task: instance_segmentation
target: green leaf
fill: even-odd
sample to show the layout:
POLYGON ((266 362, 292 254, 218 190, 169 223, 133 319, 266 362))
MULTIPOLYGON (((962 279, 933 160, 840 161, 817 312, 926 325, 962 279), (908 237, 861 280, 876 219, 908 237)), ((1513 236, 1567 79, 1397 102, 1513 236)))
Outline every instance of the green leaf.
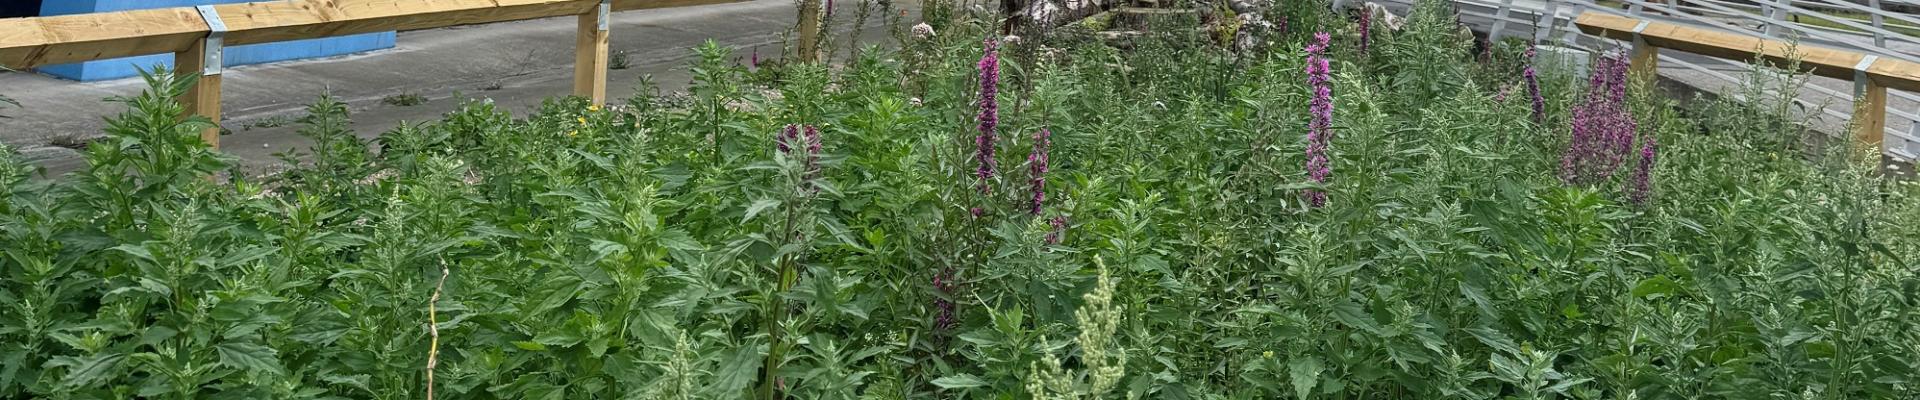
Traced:
POLYGON ((763 345, 756 344, 736 347, 723 356, 723 362, 715 372, 711 385, 706 388, 708 398, 740 398, 739 392, 745 389, 753 382, 763 360, 766 349, 763 345))
POLYGON ((1482 343, 1492 348, 1511 354, 1520 354, 1521 350, 1512 338, 1500 331, 1488 326, 1476 326, 1465 330, 1482 343))
POLYGON ((976 376, 970 374, 962 373, 961 374, 948 376, 933 380, 932 383, 937 386, 944 389, 962 389, 986 386, 987 382, 976 376))
POLYGON ((149 250, 142 245, 134 244, 122 244, 111 249, 133 256, 138 259, 149 262, 154 262, 153 256, 149 250))
POLYGON ((523 350, 532 351, 544 351, 548 348, 544 344, 534 341, 515 341, 511 342, 514 346, 523 350))
POLYGON ((1297 399, 1306 399, 1311 395, 1315 386, 1319 381, 1319 376, 1325 368, 1317 357, 1306 356, 1292 359, 1288 364, 1290 379, 1297 399))
POLYGON ((1333 316, 1341 322, 1352 327, 1364 330, 1371 333, 1384 336, 1384 331, 1375 318, 1364 309, 1360 304, 1350 301, 1342 301, 1333 307, 1333 316))
POLYGON ((751 221, 754 217, 768 209, 779 205, 780 201, 769 199, 757 200, 750 204, 745 213, 742 222, 751 221))
POLYGON ((686 232, 677 228, 671 228, 660 233, 657 243, 661 246, 669 249, 687 251, 700 251, 705 249, 705 246, 700 243, 686 232))
POLYGON ((249 371, 266 371, 276 375, 284 375, 285 372, 277 359, 277 353, 274 349, 261 345, 242 343, 224 343, 216 346, 220 363, 233 368, 249 371))
POLYGON ((1470 300, 1477 308, 1481 313, 1483 317, 1493 317, 1497 315, 1493 305, 1486 293, 1484 289, 1465 280, 1461 280, 1458 285, 1460 293, 1470 300))
POLYGON ((573 346, 585 340, 581 335, 572 328, 568 327, 561 327, 549 331, 535 338, 533 341, 546 346, 569 347, 573 346))
POLYGON ((59 386, 68 390, 92 386, 116 374, 119 365, 127 356, 123 354, 115 354, 101 353, 83 358, 76 358, 64 357, 49 363, 54 365, 65 364, 70 366, 67 375, 62 378, 59 386))
POLYGON ((1643 280, 1632 290, 1632 295, 1638 297, 1648 297, 1656 295, 1661 295, 1670 296, 1678 290, 1678 286, 1675 282, 1663 275, 1655 275, 1654 277, 1643 280))
POLYGON ((1579 378, 1577 379, 1563 380, 1552 386, 1546 388, 1546 390, 1555 393, 1565 394, 1567 390, 1576 385, 1593 380, 1590 378, 1579 378))

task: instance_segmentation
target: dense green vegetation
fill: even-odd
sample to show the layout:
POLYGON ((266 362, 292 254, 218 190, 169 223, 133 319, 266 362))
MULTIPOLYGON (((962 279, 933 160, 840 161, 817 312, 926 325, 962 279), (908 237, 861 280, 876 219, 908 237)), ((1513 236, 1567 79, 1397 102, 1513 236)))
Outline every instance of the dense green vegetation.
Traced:
POLYGON ((1543 114, 1533 114, 1522 48, 1505 44, 1481 55, 1432 1, 1399 32, 1373 31, 1363 53, 1357 25, 1306 3, 1271 13, 1289 29, 1227 28, 1225 37, 1256 35, 1251 48, 1220 47, 1220 30, 1164 29, 1116 49, 1072 28, 1000 43, 989 57, 985 24, 969 19, 935 21, 922 38, 903 34, 900 50, 865 49, 833 70, 805 64, 754 69, 717 44, 699 47, 688 97, 641 96, 607 109, 564 98, 519 118, 476 100, 432 123, 399 126, 371 141, 353 136, 344 104, 322 98, 299 123, 315 144, 274 177, 225 176, 227 160, 196 140, 208 120, 176 118, 185 81, 160 72, 86 152, 89 168, 57 179, 30 179, 31 168, 9 157, 0 168, 0 398, 801 398, 1383 398, 1424 399, 1913 398, 1920 395, 1920 280, 1904 261, 1920 254, 1912 187, 1873 175, 1872 152, 1805 137, 1785 102, 1760 90, 1796 82, 1754 81, 1748 102, 1706 101, 1685 110, 1596 64, 1597 80, 1556 69, 1537 69, 1543 114), (1329 31, 1330 125, 1314 129, 1307 45, 1329 31), (1629 151, 1600 174, 1582 157, 1619 150, 1567 150, 1594 132, 1626 136, 1629 151), (1308 164, 1328 167, 1318 183, 1308 164))

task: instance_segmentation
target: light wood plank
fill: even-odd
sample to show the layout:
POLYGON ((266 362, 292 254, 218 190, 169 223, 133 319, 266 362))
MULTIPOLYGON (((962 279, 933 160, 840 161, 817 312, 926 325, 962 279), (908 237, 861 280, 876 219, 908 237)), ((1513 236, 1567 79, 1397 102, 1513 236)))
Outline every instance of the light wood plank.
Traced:
POLYGON ((1658 70, 1658 52, 1659 48, 1650 44, 1642 42, 1636 42, 1633 47, 1629 56, 1630 70, 1637 75, 1644 75, 1649 77, 1649 79, 1653 79, 1658 70))
POLYGON ((221 98, 222 77, 218 74, 202 76, 205 64, 205 52, 204 41, 199 41, 187 50, 175 54, 175 75, 184 78, 198 76, 198 80, 178 99, 184 108, 183 117, 196 115, 208 118, 215 125, 200 132, 201 139, 210 146, 217 149, 220 142, 220 124, 222 111, 221 98))
POLYGON ((403 31, 582 14, 598 4, 598 0, 306 0, 300 1, 237 3, 215 6, 231 31, 227 37, 228 43, 238 45, 388 31, 403 31))
POLYGON ((1856 108, 1850 121, 1855 139, 1862 143, 1874 146, 1882 144, 1886 127, 1887 106, 1887 88, 1870 80, 1865 85, 1864 92, 1858 94, 1856 101, 1856 108))
MULTIPOLYGON (((1854 68, 1866 55, 1846 50, 1804 45, 1795 47, 1787 42, 1656 21, 1650 23, 1641 33, 1642 39, 1654 46, 1727 59, 1746 61, 1758 58, 1783 66, 1791 59, 1797 57, 1802 70, 1816 75, 1847 80, 1854 79, 1854 68)), ((1881 58, 1868 69, 1869 79, 1885 88, 1920 92, 1920 64, 1897 59, 1881 58)), ((1575 20, 1583 32, 1620 40, 1633 40, 1632 29, 1639 23, 1639 19, 1586 11, 1575 20)))
POLYGON ((798 61, 805 63, 810 63, 819 61, 821 53, 819 46, 824 10, 822 6, 822 0, 802 0, 798 9, 797 45, 796 50, 798 61))
MULTIPOLYGON (((599 4, 599 0, 288 0, 216 5, 216 9, 230 30, 224 39, 228 45, 254 44, 375 32, 414 30, 584 14, 599 4)), ((207 35, 209 29, 192 7, 170 8, 44 17, 0 19, 0 66, 22 69, 43 65, 185 51, 207 35)), ((619 11, 730 3, 742 0, 616 0, 613 9, 619 11)))
POLYGON ((207 28, 193 8, 172 8, 96 14, 0 19, 0 65, 15 69, 23 69, 35 66, 150 54, 184 51, 196 41, 206 36, 207 28))
POLYGON ((613 0, 613 12, 653 9, 682 7, 743 2, 748 0, 613 0))
POLYGON ((576 48, 574 94, 588 99, 595 105, 605 104, 607 78, 609 70, 609 48, 610 30, 599 30, 600 16, 597 10, 579 15, 576 48))

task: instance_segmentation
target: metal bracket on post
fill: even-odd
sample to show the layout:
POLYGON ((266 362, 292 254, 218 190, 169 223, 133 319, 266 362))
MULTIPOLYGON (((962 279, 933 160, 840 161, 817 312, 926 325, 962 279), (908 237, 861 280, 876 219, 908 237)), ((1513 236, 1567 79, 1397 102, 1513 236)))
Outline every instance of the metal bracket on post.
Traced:
POLYGON ((223 69, 224 35, 229 30, 214 7, 210 5, 203 5, 195 7, 210 29, 208 35, 204 40, 203 76, 219 75, 223 69))
POLYGON ((1658 49, 1646 41, 1642 33, 1650 26, 1651 20, 1641 20, 1632 30, 1632 45, 1630 57, 1630 69, 1637 71, 1642 71, 1647 74, 1658 74, 1658 49))
POLYGON ((610 31, 611 0, 602 0, 598 6, 597 30, 603 32, 610 31))
POLYGON ((1870 70, 1880 57, 1870 54, 1864 56, 1854 67, 1854 111, 1849 124, 1856 140, 1862 141, 1879 148, 1880 155, 1885 155, 1890 145, 1904 151, 1909 142, 1897 139, 1889 144, 1885 137, 1887 105, 1886 101, 1887 89, 1871 81, 1870 70))
POLYGON ((1878 55, 1869 54, 1863 57, 1860 62, 1855 65, 1853 77, 1854 85, 1854 94, 1856 99, 1865 95, 1868 89, 1869 81, 1868 71, 1872 66, 1879 59, 1878 55))
POLYGON ((1646 28, 1650 26, 1651 20, 1641 20, 1631 31, 1633 38, 1633 44, 1636 46, 1645 46, 1647 44, 1641 34, 1646 28))

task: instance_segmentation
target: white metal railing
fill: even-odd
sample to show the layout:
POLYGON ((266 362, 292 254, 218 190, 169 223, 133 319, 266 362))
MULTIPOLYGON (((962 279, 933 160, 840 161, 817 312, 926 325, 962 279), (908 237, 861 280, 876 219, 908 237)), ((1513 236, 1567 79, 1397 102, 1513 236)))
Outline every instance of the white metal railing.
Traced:
MULTIPOLYGON (((1722 0, 1611 0, 1625 6, 1623 10, 1591 0, 1453 0, 1462 20, 1487 33, 1491 40, 1512 37, 1526 38, 1535 43, 1592 51, 1594 46, 1607 46, 1612 40, 1583 34, 1572 22, 1582 12, 1593 11, 1762 37, 1797 40, 1809 44, 1849 50, 1891 59, 1920 62, 1920 16, 1885 11, 1881 7, 1887 4, 1917 5, 1909 0, 1867 0, 1866 6, 1843 0, 1756 0, 1749 4, 1722 0)), ((1920 106, 1910 112, 1891 106, 1887 113, 1912 122, 1905 131, 1887 128, 1883 150, 1889 155, 1908 160, 1920 159, 1920 106)), ((1679 57, 1659 55, 1659 66, 1670 66, 1734 84, 1744 83, 1742 78, 1711 67, 1746 71, 1746 62, 1709 57, 1679 57)), ((1836 101, 1819 101, 1796 98, 1796 102, 1824 117, 1834 117, 1844 121, 1852 116, 1854 94, 1811 82, 1804 89, 1836 101)), ((1893 97, 1920 105, 1920 95, 1893 90, 1893 97)), ((1414 0, 1379 0, 1383 3, 1411 8, 1414 0)))

